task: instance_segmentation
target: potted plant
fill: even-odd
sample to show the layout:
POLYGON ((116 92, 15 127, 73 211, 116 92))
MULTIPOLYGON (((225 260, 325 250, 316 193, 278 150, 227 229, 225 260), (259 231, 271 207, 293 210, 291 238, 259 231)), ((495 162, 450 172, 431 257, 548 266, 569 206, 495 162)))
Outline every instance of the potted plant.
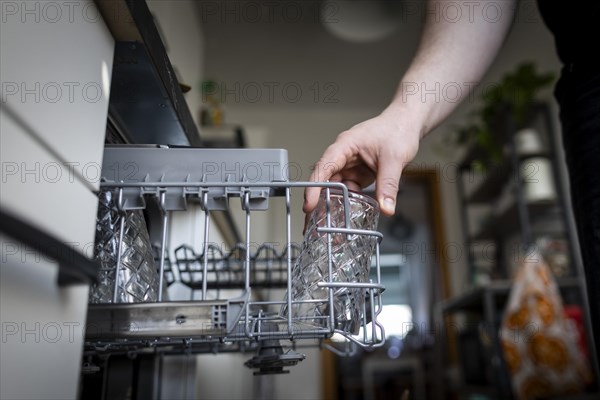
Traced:
POLYGON ((515 70, 504 75, 498 84, 484 93, 481 97, 482 106, 469 115, 470 120, 467 124, 455 128, 449 139, 454 145, 468 145, 472 143, 483 150, 483 158, 476 161, 474 166, 487 167, 495 164, 501 160, 503 154, 502 143, 504 138, 497 135, 494 130, 498 116, 507 111, 512 118, 517 129, 523 128, 534 104, 539 91, 549 86, 555 80, 555 74, 551 72, 543 73, 538 72, 533 62, 526 62, 517 66, 515 70))
POLYGON ((205 127, 210 126, 218 126, 222 125, 224 116, 219 97, 221 88, 219 84, 216 80, 208 79, 202 81, 200 88, 201 89, 203 106, 200 115, 201 125, 205 127))

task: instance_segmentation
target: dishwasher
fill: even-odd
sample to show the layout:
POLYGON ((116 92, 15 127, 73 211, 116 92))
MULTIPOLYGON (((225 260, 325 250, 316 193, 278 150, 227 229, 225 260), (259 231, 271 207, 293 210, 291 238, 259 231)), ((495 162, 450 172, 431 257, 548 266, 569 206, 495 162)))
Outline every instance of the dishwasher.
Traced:
MULTIPOLYGON (((330 242, 337 235, 363 235, 374 242, 374 251, 370 263, 369 279, 365 282, 336 282, 331 272, 331 253, 328 254, 329 276, 317 285, 328 293, 320 302, 334 310, 334 292, 344 288, 358 290, 364 296, 358 329, 352 331, 336 328, 333 312, 323 316, 319 324, 310 323, 293 312, 282 313, 282 309, 292 310, 296 306, 314 306, 315 300, 294 299, 292 295, 298 280, 289 278, 303 245, 292 242, 292 231, 303 227, 292 227, 291 198, 310 186, 340 191, 347 211, 349 190, 339 182, 291 182, 287 177, 287 151, 279 149, 214 149, 140 145, 121 145, 105 147, 99 196, 110 192, 115 215, 142 212, 149 228, 158 289, 149 298, 129 299, 118 295, 119 288, 129 276, 122 273, 128 249, 123 249, 129 227, 123 218, 112 227, 114 261, 110 279, 104 283, 105 298, 91 301, 88 310, 85 339, 83 373, 92 374, 113 355, 125 355, 130 358, 147 355, 241 352, 249 354, 245 364, 255 375, 289 373, 287 368, 304 360, 303 346, 319 346, 342 356, 352 355, 360 348, 372 349, 385 345, 385 332, 377 317, 382 309, 382 291, 379 257, 379 244, 383 236, 377 231, 350 229, 350 215, 344 210, 345 227, 321 227, 330 242), (215 214, 240 206, 245 222, 240 242, 230 246, 224 246, 211 238, 210 227, 215 214), (252 234, 257 215, 273 208, 276 200, 281 203, 279 220, 285 225, 280 249, 270 243, 258 243, 252 234), (172 244, 173 223, 193 207, 198 208, 200 244, 195 246, 185 239, 180 243, 172 244), (188 288, 189 297, 169 296, 169 287, 174 284, 188 288), (285 295, 271 295, 278 290, 285 295)), ((99 293, 97 285, 91 293, 99 293)))

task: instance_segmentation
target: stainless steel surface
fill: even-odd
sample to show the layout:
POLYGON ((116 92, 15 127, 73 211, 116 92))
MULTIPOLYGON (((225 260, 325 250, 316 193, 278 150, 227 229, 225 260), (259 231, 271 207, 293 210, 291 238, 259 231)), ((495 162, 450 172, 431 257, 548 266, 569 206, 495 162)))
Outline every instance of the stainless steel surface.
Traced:
POLYGON ((247 295, 236 299, 219 301, 187 302, 166 302, 126 304, 93 304, 89 307, 86 328, 86 339, 92 341, 102 339, 109 339, 142 338, 150 340, 158 338, 198 338, 225 337, 234 330, 248 299, 247 295))

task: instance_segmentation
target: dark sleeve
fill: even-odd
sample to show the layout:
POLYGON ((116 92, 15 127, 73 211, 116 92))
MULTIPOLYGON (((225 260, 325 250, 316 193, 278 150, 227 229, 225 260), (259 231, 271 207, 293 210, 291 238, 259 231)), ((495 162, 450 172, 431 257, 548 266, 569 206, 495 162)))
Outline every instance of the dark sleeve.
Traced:
MULTIPOLYGON (((558 56, 565 65, 573 62, 584 62, 594 58, 600 37, 600 1, 573 1, 537 0, 541 16, 548 27, 554 35, 558 56)), ((517 23, 535 23, 535 21, 521 21, 517 19, 517 23)))

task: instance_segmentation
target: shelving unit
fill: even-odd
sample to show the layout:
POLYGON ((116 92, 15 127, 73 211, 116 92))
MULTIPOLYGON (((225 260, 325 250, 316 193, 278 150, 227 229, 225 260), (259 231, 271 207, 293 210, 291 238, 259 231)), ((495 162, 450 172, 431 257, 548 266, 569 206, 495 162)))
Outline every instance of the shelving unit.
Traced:
MULTIPOLYGON (((552 126, 549 106, 541 102, 532 106, 532 112, 524 125, 535 127, 537 131, 543 135, 544 150, 520 155, 516 149, 515 138, 516 124, 507 108, 497 120, 497 136, 504 147, 504 158, 488 168, 482 181, 468 193, 462 178, 457 181, 461 203, 461 214, 463 234, 468 243, 486 241, 495 242, 500 250, 509 235, 519 234, 521 243, 530 244, 535 241, 533 226, 540 218, 551 213, 560 215, 564 236, 569 246, 570 270, 568 276, 579 277, 583 276, 583 270, 576 246, 577 240, 572 216, 566 209, 566 199, 565 186, 559 167, 563 162, 553 140, 556 135, 552 126), (537 157, 549 158, 553 168, 554 185, 556 192, 556 200, 526 201, 522 181, 519 175, 519 167, 522 162, 537 157), (489 204, 497 201, 501 195, 505 185, 513 185, 513 200, 508 204, 495 211, 486 222, 473 232, 469 229, 470 223, 470 210, 473 206, 489 204)), ((459 166, 461 177, 473 173, 473 163, 486 157, 485 152, 478 146, 473 146, 467 152, 459 166)), ((499 255, 495 273, 504 280, 510 278, 509 271, 499 255)), ((469 256, 468 264, 470 276, 473 276, 475 264, 472 252, 468 252, 469 256)))
MULTIPOLYGON (((493 241, 500 237, 504 237, 515 232, 515 228, 520 222, 520 206, 517 202, 513 202, 480 228, 478 231, 470 235, 472 241, 493 241), (501 224, 497 223, 501 220, 501 224)), ((531 202, 526 204, 530 218, 535 219, 547 214, 558 207, 555 202, 543 201, 539 202, 531 202)))
MULTIPOLYGON (((537 233, 535 224, 551 216, 560 220, 561 233, 568 245, 569 270, 566 274, 556 279, 565 304, 578 304, 583 308, 588 344, 591 350, 591 330, 583 269, 579 254, 573 218, 567 207, 567 195, 560 168, 563 162, 554 142, 556 135, 552 125, 550 107, 545 103, 534 104, 525 125, 534 127, 543 137, 544 148, 540 151, 518 154, 515 136, 516 124, 508 108, 496 120, 497 136, 503 144, 504 158, 487 170, 482 179, 467 192, 464 179, 457 179, 461 205, 461 217, 464 236, 468 247, 484 242, 495 245, 495 257, 491 282, 482 286, 474 286, 461 295, 437 304, 435 313, 439 326, 449 327, 443 323, 450 315, 462 315, 468 329, 458 329, 459 342, 456 353, 463 356, 462 364, 463 372, 475 372, 463 378, 463 384, 455 389, 463 396, 479 395, 492 399, 513 399, 509 375, 505 366, 498 338, 498 333, 505 304, 510 294, 512 283, 506 248, 509 240, 517 238, 522 248, 535 243, 537 233), (519 171, 522 162, 535 157, 546 157, 551 161, 556 194, 555 199, 536 201, 527 201, 523 181, 519 171), (502 207, 497 207, 475 230, 471 223, 472 207, 500 203, 502 207), (501 202, 505 185, 512 185, 513 200, 501 202), (473 354, 483 354, 479 360, 472 359, 473 354), (464 340, 470 335, 474 341, 464 340), (468 361, 476 363, 471 365, 464 364, 468 361)), ((468 174, 473 174, 473 164, 485 157, 485 153, 480 147, 474 146, 468 150, 459 167, 461 178, 468 174)), ((468 254, 469 277, 474 278, 477 262, 475 252, 469 249, 468 254)), ((595 375, 598 383, 598 367, 594 365, 595 375)), ((447 349, 443 348, 440 353, 444 355, 447 349)))

